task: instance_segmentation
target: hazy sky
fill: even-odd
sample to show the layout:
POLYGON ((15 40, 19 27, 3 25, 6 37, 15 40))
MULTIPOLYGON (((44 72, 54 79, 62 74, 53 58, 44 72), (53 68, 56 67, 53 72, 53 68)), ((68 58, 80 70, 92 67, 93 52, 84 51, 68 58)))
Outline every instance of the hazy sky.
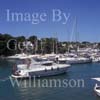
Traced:
MULTIPOLYGON (((23 35, 28 37, 31 35, 37 35, 39 38, 44 37, 52 37, 56 35, 53 33, 57 33, 57 36, 60 41, 70 40, 72 32, 75 15, 77 19, 77 31, 79 34, 78 38, 79 38, 80 41, 100 41, 100 0, 0 0, 0 32, 3 33, 8 33, 15 36, 23 35), (23 15, 23 20, 25 16, 25 15, 23 14, 28 13, 30 14, 31 18, 29 22, 20 21, 20 19, 18 22, 14 21, 11 21, 11 14, 10 16, 10 20, 8 23, 7 18, 7 14, 6 10, 8 9, 10 10, 10 14, 13 13, 22 13, 23 15), (32 24, 32 17, 31 15, 34 13, 38 13, 39 15, 42 13, 46 13, 46 21, 42 22, 41 21, 37 24, 32 24), (61 20, 58 22, 53 22, 53 10, 57 10, 58 8, 61 12, 61 20), (65 21, 63 13, 68 17, 69 12, 70 14, 70 16, 66 24, 61 24, 65 21)), ((73 41, 75 36, 76 35, 73 35, 73 41)), ((56 18, 58 18, 57 15, 56 18)))

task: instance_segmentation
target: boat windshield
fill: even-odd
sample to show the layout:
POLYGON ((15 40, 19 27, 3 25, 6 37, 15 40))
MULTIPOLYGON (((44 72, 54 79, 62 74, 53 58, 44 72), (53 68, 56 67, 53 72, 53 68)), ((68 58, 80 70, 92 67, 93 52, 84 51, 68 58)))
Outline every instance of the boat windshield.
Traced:
POLYGON ((38 58, 34 58, 34 61, 38 62, 42 65, 47 66, 51 66, 53 62, 47 59, 38 58))
POLYGON ((17 64, 27 64, 31 63, 31 59, 21 59, 17 61, 17 64))
POLYGON ((32 59, 37 62, 39 62, 48 61, 48 59, 36 58, 32 59))
POLYGON ((47 66, 51 66, 53 64, 51 63, 44 63, 41 65, 47 66))

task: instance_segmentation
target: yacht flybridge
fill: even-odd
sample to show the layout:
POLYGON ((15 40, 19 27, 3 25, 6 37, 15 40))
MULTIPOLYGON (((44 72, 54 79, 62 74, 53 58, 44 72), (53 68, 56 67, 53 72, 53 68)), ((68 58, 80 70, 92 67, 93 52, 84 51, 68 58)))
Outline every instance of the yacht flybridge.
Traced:
POLYGON ((20 57, 19 63, 21 64, 17 64, 15 67, 14 65, 12 77, 15 78, 20 78, 35 77, 33 76, 37 77, 48 76, 61 74, 66 72, 70 65, 66 64, 62 64, 54 63, 53 61, 43 60, 45 61, 40 60, 42 61, 35 59, 32 58, 28 57, 30 58, 26 57, 21 57, 23 58, 20 57))

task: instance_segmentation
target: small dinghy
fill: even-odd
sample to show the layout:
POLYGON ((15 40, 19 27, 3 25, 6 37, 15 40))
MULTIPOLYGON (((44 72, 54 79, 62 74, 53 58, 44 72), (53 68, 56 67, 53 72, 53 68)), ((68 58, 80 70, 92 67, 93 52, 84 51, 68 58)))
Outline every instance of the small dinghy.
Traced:
POLYGON ((100 78, 100 77, 95 77, 97 78, 90 78, 97 81, 98 82, 99 82, 98 84, 96 83, 94 87, 94 92, 98 95, 96 96, 100 96, 100 85, 97 85, 100 84, 100 78))
POLYGON ((100 77, 96 77, 98 78, 92 78, 90 79, 95 80, 99 82, 100 82, 100 77))
POLYGON ((97 95, 100 96, 100 86, 96 84, 95 85, 94 90, 97 95))

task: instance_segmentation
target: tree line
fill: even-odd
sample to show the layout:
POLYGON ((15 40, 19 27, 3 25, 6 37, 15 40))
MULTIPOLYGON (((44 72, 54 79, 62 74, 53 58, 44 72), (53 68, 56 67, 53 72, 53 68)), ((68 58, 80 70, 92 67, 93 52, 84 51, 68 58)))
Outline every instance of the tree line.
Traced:
MULTIPOLYGON (((26 52, 33 54, 37 53, 39 54, 43 54, 47 53, 45 54, 49 53, 48 54, 53 52, 54 53, 64 53, 68 51, 69 50, 68 48, 72 49, 76 49, 78 45, 81 48, 92 46, 95 44, 96 44, 96 43, 84 42, 72 42, 64 41, 62 42, 60 41, 56 38, 43 38, 39 39, 38 37, 34 35, 29 37, 29 38, 24 37, 26 36, 21 36, 15 37, 9 34, 4 34, 0 33, 0 56, 8 56, 13 55, 17 53, 26 52), (21 43, 26 42, 29 41, 32 43, 33 46, 34 47, 29 49, 25 48, 22 50, 19 49, 18 46, 19 41, 21 43), (7 42, 11 39, 14 39, 9 43, 9 47, 13 50, 9 50, 7 46, 7 42), (16 46, 17 46, 15 50, 15 41, 13 40, 16 40, 16 46)), ((100 43, 98 43, 98 45, 94 48, 98 48, 100 47, 100 43)), ((24 46, 22 43, 21 48, 25 47, 24 46)))

